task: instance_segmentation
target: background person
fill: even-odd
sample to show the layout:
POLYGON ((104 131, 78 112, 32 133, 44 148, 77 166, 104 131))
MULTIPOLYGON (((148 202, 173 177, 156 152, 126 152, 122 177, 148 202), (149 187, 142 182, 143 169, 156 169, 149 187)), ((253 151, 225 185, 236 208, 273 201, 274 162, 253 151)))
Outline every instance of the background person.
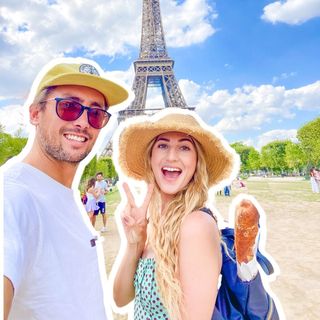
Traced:
POLYGON ((86 188, 86 198, 87 200, 85 204, 85 207, 91 223, 93 218, 94 212, 96 210, 100 207, 97 206, 97 199, 99 196, 99 190, 95 188, 96 179, 94 178, 92 178, 88 180, 86 188))
POLYGON ((319 186, 316 179, 317 173, 315 168, 313 166, 310 170, 310 178, 311 188, 313 193, 319 193, 319 186))
POLYGON ((108 186, 103 176, 103 172, 98 172, 97 174, 96 172, 96 177, 95 188, 99 191, 99 195, 97 199, 97 207, 98 207, 94 212, 94 214, 92 219, 92 223, 95 228, 96 218, 100 212, 102 216, 103 222, 103 226, 101 230, 101 232, 105 232, 107 231, 106 226, 107 221, 106 208, 106 202, 105 195, 108 191, 108 186))
POLYGON ((320 170, 317 168, 315 168, 314 171, 314 175, 315 181, 317 184, 319 192, 320 192, 320 170))
POLYGON ((18 159, 12 160, 2 168, 4 175, 4 214, 3 218, 4 226, 4 319, 53 319, 99 319, 104 320, 107 318, 101 277, 106 274, 100 272, 103 261, 98 252, 102 250, 101 244, 94 241, 96 235, 88 222, 79 200, 75 201, 74 192, 71 188, 79 163, 88 155, 95 143, 102 128, 108 123, 110 116, 108 108, 125 100, 129 93, 122 87, 100 76, 99 66, 88 60, 78 59, 59 59, 47 65, 40 73, 34 84, 35 91, 30 94, 33 99, 29 108, 30 122, 35 128, 35 135, 28 153, 24 152, 18 159))

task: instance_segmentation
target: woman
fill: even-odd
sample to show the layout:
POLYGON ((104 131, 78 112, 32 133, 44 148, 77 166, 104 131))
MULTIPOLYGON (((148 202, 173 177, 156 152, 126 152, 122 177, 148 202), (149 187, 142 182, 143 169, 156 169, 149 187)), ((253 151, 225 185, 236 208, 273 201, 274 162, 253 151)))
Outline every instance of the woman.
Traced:
POLYGON ((310 170, 310 178, 311 188, 313 193, 319 193, 319 185, 318 181, 320 181, 320 177, 316 168, 312 167, 310 170))
POLYGON ((85 207, 91 223, 93 218, 94 212, 98 207, 96 203, 99 196, 99 191, 96 187, 95 189, 95 178, 92 178, 88 180, 86 188, 86 198, 87 200, 85 204, 85 207))
POLYGON ((210 187, 229 184, 235 176, 239 167, 238 156, 221 137, 206 126, 196 114, 171 107, 169 111, 160 112, 152 118, 136 119, 123 125, 120 135, 115 144, 115 160, 119 157, 119 169, 128 177, 145 181, 148 185, 147 194, 141 206, 137 206, 128 185, 124 183, 124 189, 128 202, 122 214, 122 222, 127 241, 126 249, 114 280, 114 300, 118 306, 124 306, 134 299, 134 319, 211 319, 217 294, 218 280, 221 267, 220 237, 215 219, 201 209, 205 207, 210 187))

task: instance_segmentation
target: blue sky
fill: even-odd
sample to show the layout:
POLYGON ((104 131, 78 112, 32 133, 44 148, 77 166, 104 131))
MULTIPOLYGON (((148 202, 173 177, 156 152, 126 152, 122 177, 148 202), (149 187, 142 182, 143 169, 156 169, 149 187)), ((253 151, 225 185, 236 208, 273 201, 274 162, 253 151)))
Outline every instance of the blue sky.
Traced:
MULTIPOLYGON (((187 102, 210 124, 215 126, 230 142, 241 141, 258 148, 275 139, 295 139, 297 128, 320 115, 320 0, 289 0, 285 1, 223 0, 214 1, 196 0, 175 1, 171 0, 160 0, 162 17, 169 56, 175 60, 175 74, 187 102)), ((132 64, 139 54, 142 0, 76 0, 64 1, 27 0, 23 1, 2 1, 0 7, 0 123, 6 125, 6 131, 13 133, 20 127, 25 128, 25 120, 22 116, 23 104, 35 76, 51 58, 67 56, 82 56, 97 61, 110 77, 121 79, 131 88, 134 75, 132 64)), ((156 105, 162 99, 153 91, 147 103, 156 105)))

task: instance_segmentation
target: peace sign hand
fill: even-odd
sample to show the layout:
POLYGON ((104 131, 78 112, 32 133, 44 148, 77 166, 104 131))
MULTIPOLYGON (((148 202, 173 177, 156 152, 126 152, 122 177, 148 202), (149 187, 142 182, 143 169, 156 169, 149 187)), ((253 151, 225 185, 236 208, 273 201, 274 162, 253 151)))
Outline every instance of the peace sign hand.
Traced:
POLYGON ((129 187, 127 183, 123 183, 123 188, 126 194, 128 202, 124 210, 121 215, 121 218, 128 244, 129 245, 135 245, 142 251, 145 245, 147 234, 147 221, 146 217, 148 208, 150 202, 154 187, 154 185, 150 184, 148 185, 148 189, 144 200, 141 206, 139 208, 136 204, 133 196, 129 187))

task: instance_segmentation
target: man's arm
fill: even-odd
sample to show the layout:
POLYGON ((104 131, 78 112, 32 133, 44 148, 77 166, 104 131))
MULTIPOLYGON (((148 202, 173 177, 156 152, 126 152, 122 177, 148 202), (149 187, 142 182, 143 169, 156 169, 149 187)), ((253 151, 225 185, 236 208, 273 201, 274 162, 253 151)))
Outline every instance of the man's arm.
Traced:
POLYGON ((12 282, 5 276, 4 277, 4 299, 3 303, 4 309, 4 318, 2 319, 7 320, 8 318, 8 316, 10 311, 14 293, 14 290, 12 282))

